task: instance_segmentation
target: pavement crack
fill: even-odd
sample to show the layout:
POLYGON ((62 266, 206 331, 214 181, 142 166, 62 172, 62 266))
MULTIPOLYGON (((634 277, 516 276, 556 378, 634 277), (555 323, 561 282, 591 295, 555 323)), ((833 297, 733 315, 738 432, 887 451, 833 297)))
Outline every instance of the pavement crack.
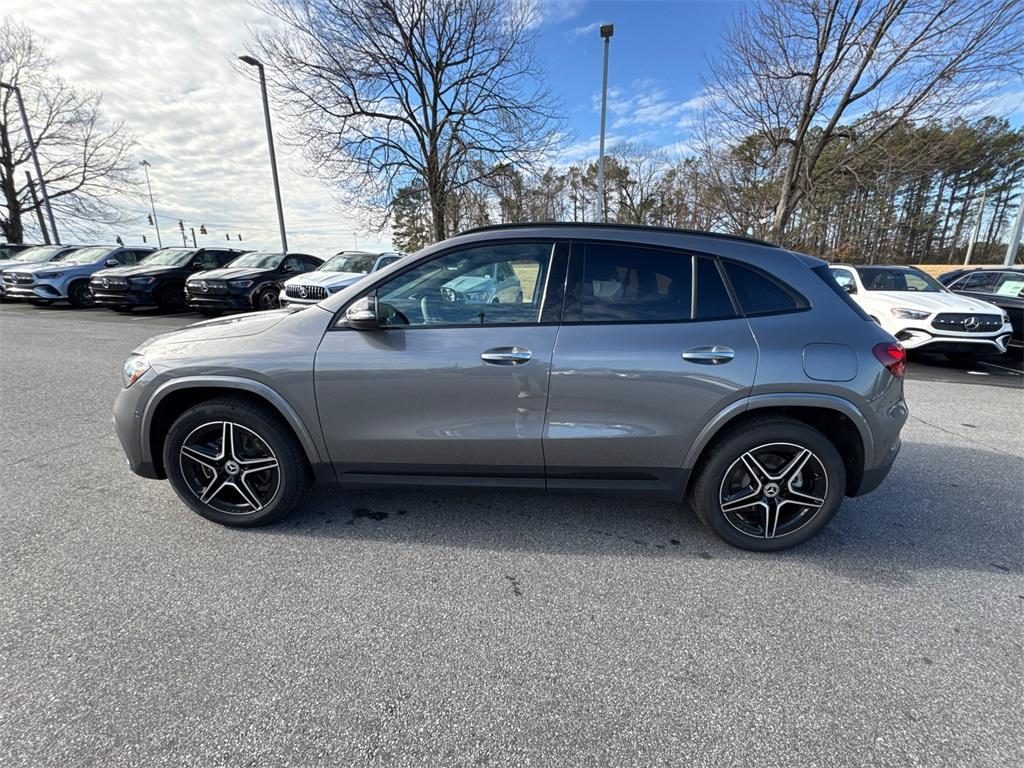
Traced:
POLYGON ((1008 451, 1002 449, 984 442, 973 439, 967 435, 941 426, 933 423, 911 413, 910 418, 918 422, 971 443, 984 447, 989 450, 1012 457, 1024 460, 1024 456, 1008 451))

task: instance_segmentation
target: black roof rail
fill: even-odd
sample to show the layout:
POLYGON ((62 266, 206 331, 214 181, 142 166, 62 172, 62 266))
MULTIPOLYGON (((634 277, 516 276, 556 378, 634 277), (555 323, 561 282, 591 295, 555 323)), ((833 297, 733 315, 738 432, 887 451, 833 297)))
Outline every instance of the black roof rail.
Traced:
POLYGON ((723 233, 650 225, 611 223, 584 222, 548 221, 537 221, 533 222, 521 222, 481 226, 462 231, 459 235, 511 229, 541 227, 586 227, 628 230, 653 231, 696 236, 709 237, 744 242, 774 248, 780 248, 781 246, 751 237, 723 233))

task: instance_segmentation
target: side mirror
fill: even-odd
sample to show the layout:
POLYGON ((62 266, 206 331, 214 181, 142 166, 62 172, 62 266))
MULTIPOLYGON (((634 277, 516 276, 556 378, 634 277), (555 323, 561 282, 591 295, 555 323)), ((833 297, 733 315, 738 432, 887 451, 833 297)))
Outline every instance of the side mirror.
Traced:
POLYGON ((364 296, 351 304, 347 309, 345 315, 346 322, 349 327, 358 330, 376 330, 381 327, 377 313, 376 297, 372 296, 364 296))
POLYGON ((120 266, 120 262, 113 258, 110 258, 105 261, 105 267, 115 267, 120 266))
POLYGON ((848 283, 843 285, 842 286, 843 290, 849 294, 856 294, 856 286, 852 283, 848 283))

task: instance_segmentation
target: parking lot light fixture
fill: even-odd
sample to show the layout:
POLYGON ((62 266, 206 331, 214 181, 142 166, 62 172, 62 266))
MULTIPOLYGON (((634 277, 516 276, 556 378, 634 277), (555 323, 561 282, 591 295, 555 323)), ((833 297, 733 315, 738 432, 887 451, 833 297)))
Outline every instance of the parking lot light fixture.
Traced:
POLYGON ((281 196, 271 124, 271 119, 264 66, 258 59, 249 55, 243 55, 238 57, 243 63, 257 68, 259 75, 264 111, 272 174, 279 225, 282 253, 288 253, 286 234, 281 196))
POLYGON ((59 236, 46 187, 45 180, 41 171, 35 144, 33 140, 27 114, 19 86, 0 81, 0 88, 4 88, 13 92, 18 103, 23 125, 33 160, 42 198, 46 209, 55 245, 61 245, 59 236))
POLYGON ((142 160, 139 164, 144 168, 151 204, 152 218, 156 231, 158 242, 158 247, 162 249, 162 242, 159 228, 158 217, 155 210, 155 205, 148 170, 151 165, 147 160, 142 160))
POLYGON ((604 42, 601 112, 600 121, 599 153, 598 170, 598 195, 599 217, 601 222, 607 221, 607 214, 605 202, 604 158, 608 73, 609 44, 614 31, 614 25, 610 24, 600 26, 600 35, 604 42))

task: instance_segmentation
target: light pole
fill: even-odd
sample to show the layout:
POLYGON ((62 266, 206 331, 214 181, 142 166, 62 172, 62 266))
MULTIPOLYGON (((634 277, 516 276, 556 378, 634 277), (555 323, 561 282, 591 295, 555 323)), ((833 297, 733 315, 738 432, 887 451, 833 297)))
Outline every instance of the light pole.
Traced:
POLYGON ((162 242, 159 228, 158 219, 155 209, 155 205, 148 170, 150 164, 147 160, 143 160, 139 164, 144 167, 151 204, 151 208, 154 226, 155 226, 158 240, 158 247, 162 249, 162 242))
POLYGON ((19 87, 0 81, 0 87, 13 91, 17 100, 26 136, 31 152, 41 193, 48 217, 55 244, 60 245, 61 243, 40 166, 35 145, 32 138, 30 127, 21 92, 19 87))
POLYGON ((600 35, 604 42, 602 93, 600 127, 598 177, 598 202, 600 219, 602 223, 606 222, 606 218, 604 186, 604 157, 607 92, 609 48, 610 39, 613 35, 614 27, 611 23, 600 26, 600 35))
POLYGON ((262 95, 272 174, 279 224, 282 252, 287 254, 288 250, 281 197, 271 125, 271 118, 265 76, 264 65, 254 57, 247 55, 238 57, 243 62, 258 69, 262 95))

